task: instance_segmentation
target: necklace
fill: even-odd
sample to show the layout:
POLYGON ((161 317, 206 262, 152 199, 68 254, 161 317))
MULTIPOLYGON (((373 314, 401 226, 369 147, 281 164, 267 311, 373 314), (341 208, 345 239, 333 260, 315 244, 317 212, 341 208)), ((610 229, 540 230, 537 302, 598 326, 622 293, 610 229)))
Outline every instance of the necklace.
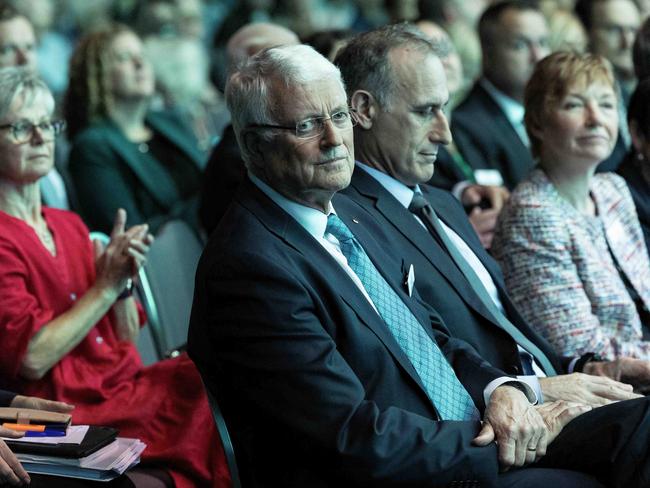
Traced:
POLYGON ((44 246, 54 255, 56 254, 56 249, 52 234, 46 224, 35 229, 38 236, 44 246))

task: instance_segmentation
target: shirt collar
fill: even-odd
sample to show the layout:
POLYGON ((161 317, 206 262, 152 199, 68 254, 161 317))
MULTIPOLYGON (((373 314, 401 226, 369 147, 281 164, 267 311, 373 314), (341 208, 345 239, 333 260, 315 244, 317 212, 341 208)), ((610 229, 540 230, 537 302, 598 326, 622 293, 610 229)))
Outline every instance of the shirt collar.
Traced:
POLYGON ((511 98, 495 87, 490 81, 483 77, 479 82, 501 109, 510 123, 516 126, 522 123, 524 118, 525 112, 524 106, 522 104, 511 98))
POLYGON ((407 209, 410 205, 415 192, 421 193, 418 184, 413 188, 411 188, 389 175, 356 160, 356 166, 365 171, 376 180, 407 209))
POLYGON ((325 233, 327 222, 327 216, 334 211, 330 201, 327 215, 313 208, 300 204, 285 197, 248 171, 248 176, 253 183, 274 202, 279 206, 293 218, 311 235, 317 239, 322 239, 325 233))

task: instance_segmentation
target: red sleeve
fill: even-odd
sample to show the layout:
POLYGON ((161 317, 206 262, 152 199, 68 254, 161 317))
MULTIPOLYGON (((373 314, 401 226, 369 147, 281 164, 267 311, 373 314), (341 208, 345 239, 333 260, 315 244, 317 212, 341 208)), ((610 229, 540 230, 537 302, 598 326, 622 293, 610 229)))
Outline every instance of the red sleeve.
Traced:
POLYGON ((35 333, 53 318, 54 312, 48 309, 43 309, 36 297, 29 289, 30 278, 25 264, 14 247, 2 242, 0 246, 0 295, 2 302, 0 309, 0 344, 2 344, 2 354, 0 354, 0 374, 6 380, 12 380, 16 378, 24 359, 29 342, 35 333))

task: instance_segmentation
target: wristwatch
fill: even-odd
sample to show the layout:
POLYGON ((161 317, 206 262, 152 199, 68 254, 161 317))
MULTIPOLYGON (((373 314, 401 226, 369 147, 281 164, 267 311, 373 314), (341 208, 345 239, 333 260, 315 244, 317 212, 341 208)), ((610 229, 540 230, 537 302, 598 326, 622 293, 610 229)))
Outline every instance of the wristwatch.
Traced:
POLYGON ((122 300, 128 298, 132 296, 134 284, 132 279, 130 278, 129 278, 124 289, 121 294, 117 297, 117 300, 122 300))
POLYGON ((586 353, 581 356, 576 362, 573 369, 574 372, 582 372, 585 365, 589 362, 599 362, 604 361, 602 357, 595 353, 586 353))

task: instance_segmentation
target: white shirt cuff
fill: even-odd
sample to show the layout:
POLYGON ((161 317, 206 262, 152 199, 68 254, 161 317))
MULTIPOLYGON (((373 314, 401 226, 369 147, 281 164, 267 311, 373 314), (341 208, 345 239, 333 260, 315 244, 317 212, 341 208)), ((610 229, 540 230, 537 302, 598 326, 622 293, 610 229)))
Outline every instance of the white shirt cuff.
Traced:
POLYGON ((574 369, 577 362, 579 361, 580 357, 574 357, 576 358, 572 359, 568 366, 568 368, 567 370, 569 374, 574 372, 574 369))
POLYGON ((484 388, 484 397, 485 405, 488 405, 491 396, 495 389, 506 383, 515 383, 522 387, 527 398, 531 405, 535 405, 540 403, 541 398, 539 397, 537 392, 538 390, 541 396, 541 387, 539 386, 539 382, 536 377, 530 376, 523 376, 515 378, 506 376, 500 377, 493 380, 484 388), (532 378, 537 379, 537 390, 531 386, 532 378))
POLYGON ((462 195, 466 188, 472 185, 473 183, 468 180, 464 180, 455 184, 451 190, 452 195, 458 200, 462 203, 462 195))

